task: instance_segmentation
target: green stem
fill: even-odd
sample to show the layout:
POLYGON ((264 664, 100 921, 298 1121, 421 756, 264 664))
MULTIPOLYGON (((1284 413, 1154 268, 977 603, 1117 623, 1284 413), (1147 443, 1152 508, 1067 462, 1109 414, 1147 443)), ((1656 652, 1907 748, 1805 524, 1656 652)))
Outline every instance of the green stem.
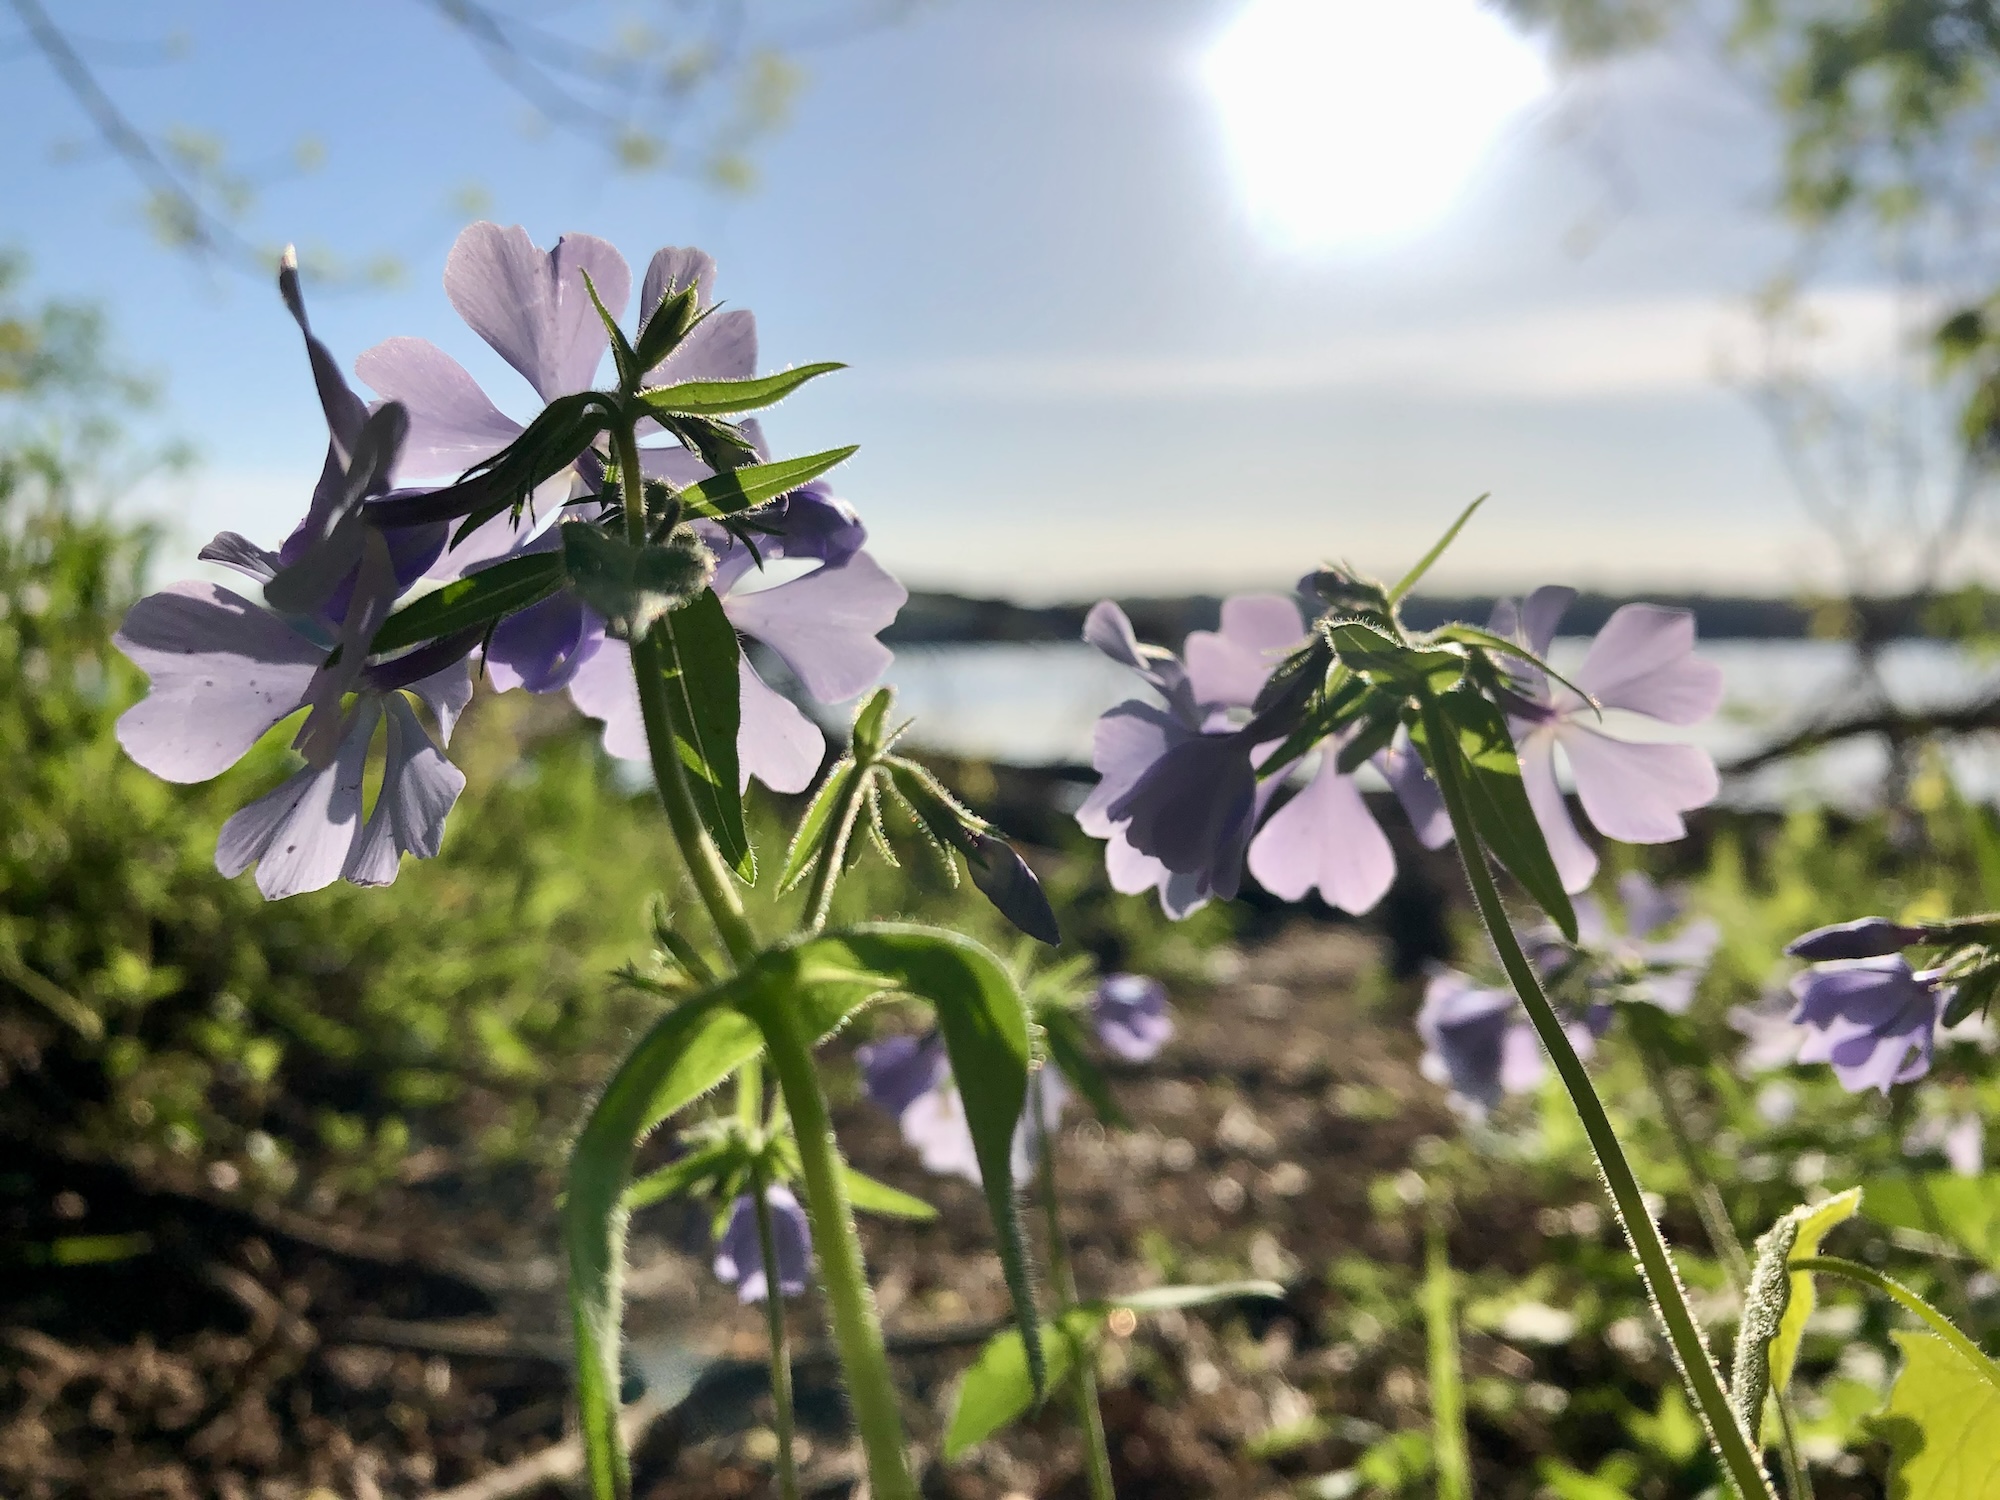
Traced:
MULTIPOLYGON (((1689 1134, 1672 1077, 1665 1062, 1642 1042, 1637 1050, 1669 1136, 1688 1182, 1691 1196, 1713 1250, 1739 1298, 1747 1291, 1753 1270, 1715 1183, 1702 1160, 1702 1153, 1689 1134)), ((1779 1416, 1779 1456, 1789 1500, 1811 1500, 1809 1472, 1797 1445, 1796 1426, 1788 1393, 1773 1392, 1779 1416)))
MULTIPOLYGON (((793 1012, 782 1007, 764 1007, 757 1018, 797 1140, 816 1256, 857 1428, 867 1456, 875 1500, 915 1500, 916 1492, 904 1457, 902 1425, 871 1289, 868 1284, 830 1122, 809 1047, 793 1012)), ((673 833, 695 886, 734 963, 740 968, 754 959, 759 949, 731 873, 698 814, 677 750, 657 633, 632 642, 633 663, 654 777, 673 833)), ((635 427, 622 423, 615 435, 629 543, 645 546, 644 487, 635 427)))
POLYGON ((881 1500, 915 1500, 917 1492, 905 1462, 902 1424, 871 1288, 867 1281, 834 1134, 809 1049, 793 1012, 782 1005, 761 1006, 755 1018, 764 1034, 767 1051, 792 1120, 822 1286, 828 1303, 856 1426, 868 1460, 871 1494, 881 1500))
POLYGON ((1870 1267, 1837 1257, 1801 1257, 1789 1261, 1790 1270, 1841 1276, 1888 1295, 1922 1320, 1990 1384, 2000 1390, 2000 1367, 1961 1331, 1914 1292, 1870 1267))
POLYGON ((1447 808, 1476 905, 1511 982, 1576 1109, 1688 1389, 1731 1486, 1743 1500, 1774 1500, 1768 1477, 1731 1412, 1726 1391, 1691 1309, 1671 1256, 1646 1205, 1638 1183, 1585 1068, 1513 932, 1471 818, 1457 757, 1457 737, 1434 698, 1427 693, 1421 701, 1428 741, 1436 748, 1432 767, 1447 808))
MULTIPOLYGON (((1078 1349, 1071 1386, 1084 1437, 1087 1480, 1091 1500, 1116 1500, 1106 1435, 1101 1414, 1092 1347, 1086 1344, 1078 1349)), ((1047 1236, 1050 1272, 1059 1313, 1066 1314, 1078 1305, 1078 1296, 1066 1240, 1061 1226, 1051 1131, 1039 1131, 1039 1176, 1047 1236)), ((1032 1084, 1028 1106, 1030 1119, 1040 1121, 1039 1076, 1032 1084)))
POLYGON ((779 1281, 775 1239, 764 1171, 760 1165, 753 1173, 752 1188, 766 1289, 765 1302, 769 1334, 771 1387, 774 1405, 774 1431, 777 1441, 777 1476, 781 1500, 799 1500, 800 1493, 794 1452, 795 1430, 792 1373, 789 1354, 784 1296, 779 1281))
POLYGON ((1453 1276, 1442 1218, 1434 1212, 1427 1233, 1427 1263, 1422 1298, 1426 1325, 1434 1453, 1438 1500, 1472 1500, 1470 1465, 1465 1426, 1461 1355, 1454 1302, 1453 1276))

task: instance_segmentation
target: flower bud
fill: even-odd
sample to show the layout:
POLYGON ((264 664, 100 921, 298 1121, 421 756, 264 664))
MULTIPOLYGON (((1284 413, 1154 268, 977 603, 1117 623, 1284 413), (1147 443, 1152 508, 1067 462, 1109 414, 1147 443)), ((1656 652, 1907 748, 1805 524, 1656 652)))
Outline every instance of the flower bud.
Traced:
POLYGON ((1788 955, 1814 962, 1858 959, 1889 956, 1923 940, 1924 929, 1891 922, 1882 917, 1867 917, 1846 923, 1818 928, 1793 940, 1785 950, 1788 955))

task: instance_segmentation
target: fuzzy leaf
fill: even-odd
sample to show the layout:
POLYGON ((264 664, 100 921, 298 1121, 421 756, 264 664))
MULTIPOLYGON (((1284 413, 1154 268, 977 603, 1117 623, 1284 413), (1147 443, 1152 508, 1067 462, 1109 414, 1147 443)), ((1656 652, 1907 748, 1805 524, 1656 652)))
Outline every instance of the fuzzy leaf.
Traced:
POLYGON ((846 367, 838 362, 820 362, 761 377, 742 379, 697 380, 639 390, 635 402, 647 416, 722 416, 762 409, 776 403, 811 379, 846 367))
POLYGON ((677 495, 691 513, 718 517, 731 515, 761 505, 803 485, 841 463, 858 449, 854 445, 799 458, 733 468, 680 490, 677 495))
POLYGON ((792 840, 778 883, 780 893, 790 890, 811 871, 846 816, 848 801, 862 791, 856 780, 864 774, 852 759, 842 759, 826 776, 808 807, 792 840))

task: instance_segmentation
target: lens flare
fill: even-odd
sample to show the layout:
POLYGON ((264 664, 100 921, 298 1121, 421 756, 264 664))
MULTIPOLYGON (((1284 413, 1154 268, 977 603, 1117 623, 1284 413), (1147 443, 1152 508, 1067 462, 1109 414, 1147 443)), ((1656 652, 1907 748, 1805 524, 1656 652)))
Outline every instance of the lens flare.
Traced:
POLYGON ((1549 90, 1549 67, 1540 51, 1479 0, 1250 0, 1205 58, 1204 79, 1219 111, 1250 216, 1260 232, 1287 249, 1310 250, 1378 247, 1409 238, 1440 220, 1469 183, 1503 127, 1549 90))

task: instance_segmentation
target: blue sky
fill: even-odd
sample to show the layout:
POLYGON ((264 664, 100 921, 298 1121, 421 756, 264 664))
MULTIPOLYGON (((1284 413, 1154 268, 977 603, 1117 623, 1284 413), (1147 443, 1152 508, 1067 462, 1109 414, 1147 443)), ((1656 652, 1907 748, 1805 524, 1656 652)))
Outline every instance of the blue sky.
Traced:
MULTIPOLYGON (((1308 253, 1275 245, 1252 222, 1200 64, 1241 0, 935 0, 902 25, 805 58, 812 77, 788 130, 760 150, 761 186, 737 198, 676 177, 621 175, 589 143, 527 126, 523 109, 449 28, 413 0, 222 8, 179 0, 68 0, 56 9, 80 37, 189 36, 181 61, 102 73, 134 118, 211 129, 244 161, 280 155, 308 131, 326 142, 324 169, 264 192, 248 226, 257 239, 400 255, 411 271, 400 289, 313 292, 316 323, 346 359, 391 333, 423 334, 456 353, 518 414, 526 391, 458 322, 437 283, 469 183, 544 244, 570 229, 612 238, 638 266, 659 243, 701 244, 721 261, 721 294, 758 312, 766 366, 836 357, 854 366, 784 406, 769 425, 781 449, 863 444, 840 486, 869 520, 878 552, 911 583, 1030 598, 1274 584, 1329 556, 1393 575, 1476 493, 1495 497, 1439 580, 1464 587, 1582 584, 1780 591, 1825 575, 1826 560, 1749 402, 1719 378, 1746 343, 1742 299, 1782 262, 1790 241, 1764 212, 1775 134, 1733 86, 1689 62, 1658 58, 1566 85, 1506 128, 1464 198, 1428 234, 1371 250, 1308 253)), ((187 484, 127 502, 172 509, 185 548, 223 525, 275 542, 300 510, 324 441, 294 331, 264 285, 169 254, 150 241, 122 167, 56 157, 89 129, 37 58, 5 52, 0 237, 30 254, 38 289, 103 302, 123 350, 166 380, 165 424, 196 443, 203 465, 187 484)), ((1865 285, 1832 298, 1865 331, 1881 310, 1865 285)), ((595 38, 616 12, 578 4, 554 9, 595 38)))

